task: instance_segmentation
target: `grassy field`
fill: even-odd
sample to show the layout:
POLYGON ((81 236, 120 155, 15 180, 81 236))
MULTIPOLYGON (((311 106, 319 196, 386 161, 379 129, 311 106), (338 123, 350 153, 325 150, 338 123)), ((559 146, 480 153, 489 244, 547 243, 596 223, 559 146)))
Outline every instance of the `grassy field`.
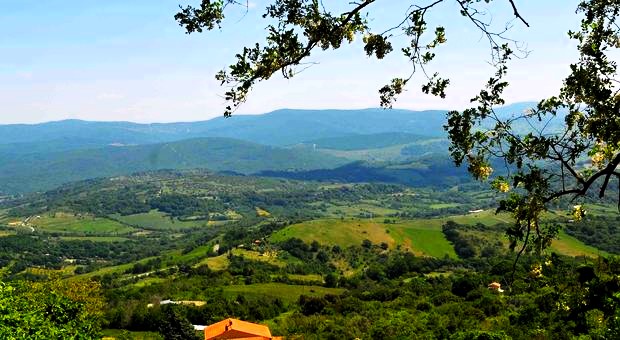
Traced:
POLYGON ((337 288, 329 288, 318 286, 288 285, 280 283, 261 283, 263 284, 240 285, 233 285, 224 287, 224 294, 233 297, 241 294, 247 296, 258 298, 266 296, 275 298, 279 298, 288 303, 293 303, 297 301, 300 295, 315 296, 323 296, 327 294, 333 294, 337 295, 341 294, 346 290, 337 288))
POLYGON ((35 228, 50 232, 73 233, 98 234, 105 234, 118 235, 130 233, 135 229, 109 219, 103 218, 99 218, 88 216, 76 216, 72 214, 57 213, 52 216, 44 215, 39 218, 31 219, 30 224, 35 228))
POLYGON ((551 250, 555 251, 562 254, 570 256, 580 256, 597 257, 600 255, 609 255, 607 252, 596 249, 598 248, 592 247, 587 245, 575 238, 565 233, 562 229, 559 234, 558 239, 552 240, 551 250))
POLYGON ((381 207, 377 205, 369 203, 358 203, 360 204, 348 205, 338 205, 330 204, 327 209, 327 213, 332 216, 337 217, 344 215, 345 216, 351 216, 349 217, 358 216, 362 213, 371 213, 375 216, 384 216, 389 214, 393 214, 398 212, 398 210, 387 208, 381 207))
POLYGON ((173 250, 165 254, 173 257, 175 263, 181 263, 188 262, 207 257, 212 250, 214 246, 210 245, 205 245, 199 246, 191 250, 190 252, 183 254, 181 250, 173 250))
POLYGON ((271 241, 277 242, 292 238, 299 238, 309 243, 315 240, 321 244, 336 245, 344 246, 361 245, 363 240, 367 239, 377 244, 384 242, 393 248, 397 243, 386 231, 386 225, 382 223, 371 220, 346 219, 342 220, 338 219, 324 219, 305 222, 289 226, 275 233, 271 237, 271 241))
POLYGON ((495 214, 494 211, 487 210, 477 213, 473 213, 461 215, 450 216, 438 218, 423 219, 417 220, 428 226, 434 226, 439 228, 448 221, 450 220, 460 224, 464 224, 471 225, 478 223, 491 226, 501 223, 511 223, 511 217, 506 214, 495 214))
POLYGON ((118 214, 112 215, 112 217, 127 224, 147 229, 162 230, 178 230, 207 225, 208 221, 180 221, 175 218, 171 218, 165 214, 156 210, 149 211, 151 212, 124 216, 118 214))
POLYGON ((397 239, 399 244, 406 250, 411 251, 420 256, 430 256, 440 258, 448 256, 456 259, 457 256, 451 244, 445 238, 440 227, 426 225, 423 221, 406 221, 406 222, 389 226, 390 234, 397 239))
MULTIPOLYGON (((442 225, 451 220, 457 223, 471 225, 477 223, 488 225, 495 225, 499 223, 510 223, 510 216, 502 214, 496 215, 492 211, 437 218, 407 220, 399 221, 395 224, 385 224, 379 221, 363 219, 328 219, 316 220, 292 225, 275 233, 271 237, 271 241, 278 242, 291 238, 299 238, 307 242, 317 241, 322 244, 346 246, 359 245, 365 238, 376 244, 386 242, 391 249, 400 245, 401 249, 411 251, 416 255, 425 256, 441 257, 448 256, 456 259, 456 255, 452 246, 445 238, 441 230, 442 225)), ((561 232, 558 239, 553 241, 551 249, 559 253, 570 256, 595 256, 606 253, 589 246, 565 233, 561 232)), ((498 232, 496 236, 504 240, 504 235, 498 232)))
POLYGON ((106 274, 110 274, 118 272, 120 273, 124 272, 128 269, 132 268, 136 263, 145 263, 150 260, 157 258, 155 257, 148 257, 134 262, 113 266, 104 267, 94 271, 87 273, 76 275, 70 279, 86 279, 91 278, 95 276, 102 276, 106 274))
POLYGON ((227 254, 224 254, 219 256, 206 258, 196 264, 195 267, 198 267, 206 264, 210 269, 215 271, 219 271, 227 269, 229 265, 229 261, 226 255, 227 254))
POLYGON ((292 280, 308 282, 322 282, 324 281, 322 276, 318 274, 308 274, 304 275, 300 274, 288 274, 287 277, 292 280))
POLYGON ((451 208, 458 207, 461 205, 457 203, 434 203, 436 204, 431 204, 428 206, 432 209, 438 209, 451 208))
POLYGON ((271 240, 277 242, 292 238, 299 238, 307 242, 317 241, 322 244, 345 246, 360 245, 365 238, 376 244, 387 243, 390 248, 395 248, 400 245, 402 249, 411 251, 418 255, 438 257, 457 257, 451 245, 445 238, 441 230, 442 225, 449 220, 453 220, 459 223, 469 224, 480 223, 492 225, 504 221, 501 217, 497 217, 486 212, 482 213, 442 218, 420 219, 399 221, 395 224, 387 224, 374 220, 363 219, 359 220, 355 219, 327 219, 311 221, 293 225, 279 231, 272 235, 271 240))
POLYGON ((153 284, 160 283, 164 282, 168 280, 168 278, 154 277, 147 277, 133 284, 132 286, 137 287, 144 287, 153 284))

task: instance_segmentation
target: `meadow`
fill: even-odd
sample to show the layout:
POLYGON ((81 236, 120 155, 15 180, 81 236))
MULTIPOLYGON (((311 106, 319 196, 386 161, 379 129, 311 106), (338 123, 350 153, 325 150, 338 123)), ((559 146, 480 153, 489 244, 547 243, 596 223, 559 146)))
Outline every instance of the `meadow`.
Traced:
POLYGON ((269 239, 273 242, 280 242, 290 238, 298 238, 308 243, 315 241, 327 245, 338 245, 344 247, 361 245, 363 241, 367 239, 376 244, 384 242, 388 244, 391 248, 396 248, 396 242, 392 236, 387 232, 385 224, 371 219, 319 219, 292 225, 285 228, 273 234, 269 239))
POLYGON ((121 235, 128 234, 136 230, 133 228, 113 220, 85 215, 78 215, 67 213, 62 213, 58 212, 50 215, 42 215, 38 218, 32 218, 29 223, 34 228, 49 232, 91 234, 121 235))
POLYGON ((197 227, 206 226, 208 225, 208 221, 203 220, 189 221, 181 221, 177 218, 168 216, 164 213, 154 210, 149 211, 151 212, 123 216, 119 214, 110 215, 111 217, 126 224, 149 230, 180 230, 197 227))
POLYGON ((330 288, 319 286, 290 285, 279 283, 259 283, 261 284, 239 285, 232 285, 223 287, 224 296, 233 297, 239 295, 255 298, 260 298, 264 296, 275 298, 279 298, 285 302, 289 303, 293 303, 298 300, 300 295, 313 296, 323 296, 328 294, 339 295, 343 293, 346 289, 334 288, 330 288))

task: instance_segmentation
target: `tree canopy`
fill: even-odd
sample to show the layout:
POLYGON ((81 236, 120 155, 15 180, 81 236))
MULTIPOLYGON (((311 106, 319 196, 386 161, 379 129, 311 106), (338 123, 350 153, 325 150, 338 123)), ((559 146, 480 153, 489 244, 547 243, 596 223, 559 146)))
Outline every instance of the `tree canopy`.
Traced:
MULTIPOLYGON (((335 13, 318 0, 272 0, 263 15, 268 24, 264 43, 243 48, 229 68, 218 73, 216 77, 226 89, 225 98, 229 103, 224 114, 229 117, 247 98, 254 85, 280 72, 288 79, 306 67, 308 57, 316 50, 335 50, 353 41, 355 36, 363 36, 365 55, 382 59, 389 54, 399 50, 411 65, 411 73, 406 77, 397 77, 379 89, 379 101, 382 107, 390 108, 416 74, 427 78, 421 90, 427 94, 444 98, 451 80, 436 73, 428 74, 424 68, 435 59, 438 46, 448 43, 449 33, 442 24, 432 25, 427 21, 428 15, 443 3, 456 3, 459 11, 489 42, 491 58, 495 71, 479 94, 471 99, 472 108, 448 113, 445 127, 451 143, 450 152, 456 165, 467 164, 469 172, 478 180, 487 181, 497 190, 507 194, 497 209, 512 213, 516 221, 508 231, 513 249, 521 243, 519 252, 545 249, 557 234, 558 226, 543 224, 540 216, 557 200, 574 201, 573 217, 578 221, 586 212, 579 202, 589 196, 605 197, 612 182, 620 180, 620 100, 616 64, 612 55, 620 46, 620 28, 616 19, 620 11, 620 0, 582 0, 575 11, 582 17, 581 25, 567 34, 576 41, 579 54, 557 95, 540 101, 537 106, 509 117, 497 115, 495 108, 504 104, 503 93, 509 84, 506 80, 511 59, 528 55, 520 44, 507 36, 510 29, 528 29, 528 21, 520 14, 517 0, 411 0, 408 11, 387 30, 380 32, 372 28, 372 13, 380 6, 381 0, 360 0, 347 3, 345 10, 335 13), (485 17, 485 8, 499 11, 509 3, 513 20, 503 29, 497 31, 485 17), (563 118, 564 130, 549 130, 549 121, 563 118), (396 35, 407 37, 405 46, 397 46, 396 35), (502 171, 494 171, 497 164, 502 164, 502 171)), ((199 7, 182 7, 175 17, 188 34, 220 28, 229 6, 249 6, 237 0, 202 0, 199 7)))
POLYGON ((103 300, 98 284, 93 282, 85 282, 75 281, 69 282, 58 280, 42 282, 34 282, 18 281, 8 282, 0 280, 0 339, 48 339, 52 338, 63 339, 92 339, 100 337, 103 300))

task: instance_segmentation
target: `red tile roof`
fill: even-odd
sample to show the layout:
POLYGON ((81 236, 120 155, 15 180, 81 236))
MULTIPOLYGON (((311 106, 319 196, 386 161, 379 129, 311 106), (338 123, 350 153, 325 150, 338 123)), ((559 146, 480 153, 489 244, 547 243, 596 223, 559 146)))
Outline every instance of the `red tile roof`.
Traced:
POLYGON ((266 326, 230 318, 211 325, 205 328, 205 340, 223 340, 227 339, 250 340, 271 340, 276 338, 272 337, 270 329, 266 326))

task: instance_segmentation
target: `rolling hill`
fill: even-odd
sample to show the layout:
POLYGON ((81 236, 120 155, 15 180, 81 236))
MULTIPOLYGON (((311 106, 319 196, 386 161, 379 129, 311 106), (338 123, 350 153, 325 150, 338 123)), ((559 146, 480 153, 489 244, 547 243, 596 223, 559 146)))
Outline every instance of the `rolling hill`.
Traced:
MULTIPOLYGON (((443 127, 445 123, 445 111, 419 111, 374 109, 354 110, 296 110, 284 109, 260 115, 236 115, 231 118, 220 117, 200 122, 141 124, 126 122, 92 122, 72 120, 35 124, 0 125, 0 193, 9 194, 45 190, 66 182, 104 176, 124 175, 143 170, 204 168, 215 171, 230 171, 247 174, 260 173, 269 176, 306 179, 397 182, 408 185, 423 185, 425 181, 438 182, 441 186, 462 182, 466 172, 454 168, 446 157, 448 144, 443 127), (342 168, 349 162, 365 161, 342 168)), ((534 103, 518 103, 497 109, 498 114, 504 116, 520 113, 534 103)), ((562 120, 558 118, 548 126, 554 130, 562 120)), ((520 121, 515 130, 523 129, 518 125, 528 123, 520 121)), ((534 127, 547 122, 534 122, 534 127)))
POLYGON ((19 193, 50 189, 66 182, 98 177, 121 175, 145 170, 205 168, 215 171, 229 171, 248 174, 266 170, 304 170, 330 168, 342 165, 348 161, 306 149, 286 149, 227 138, 199 138, 175 142, 128 146, 109 146, 101 148, 73 150, 50 153, 38 152, 17 157, 10 153, 0 153, 0 192, 19 193))

